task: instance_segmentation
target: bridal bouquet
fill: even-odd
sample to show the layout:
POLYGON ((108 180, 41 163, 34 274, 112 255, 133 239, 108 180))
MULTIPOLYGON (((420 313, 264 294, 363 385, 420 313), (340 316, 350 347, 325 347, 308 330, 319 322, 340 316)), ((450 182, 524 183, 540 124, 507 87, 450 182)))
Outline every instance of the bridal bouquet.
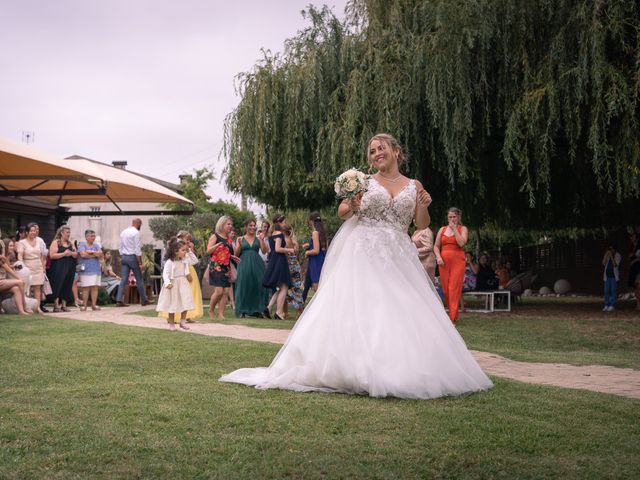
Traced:
POLYGON ((356 194, 366 192, 367 176, 362 172, 354 168, 353 168, 346 171, 337 177, 334 187, 337 197, 341 199, 346 199, 354 197, 356 194))

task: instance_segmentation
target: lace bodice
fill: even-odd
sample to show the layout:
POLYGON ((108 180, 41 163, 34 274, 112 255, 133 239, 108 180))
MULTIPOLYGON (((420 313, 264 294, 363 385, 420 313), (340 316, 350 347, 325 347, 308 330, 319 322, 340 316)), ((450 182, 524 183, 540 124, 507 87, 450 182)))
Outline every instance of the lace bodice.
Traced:
POLYGON ((361 203, 359 214, 360 222, 371 226, 391 228, 406 233, 411 222, 414 216, 416 203, 416 190, 415 181, 411 180, 396 196, 392 198, 387 190, 371 176, 368 178, 367 191, 363 196, 361 203))

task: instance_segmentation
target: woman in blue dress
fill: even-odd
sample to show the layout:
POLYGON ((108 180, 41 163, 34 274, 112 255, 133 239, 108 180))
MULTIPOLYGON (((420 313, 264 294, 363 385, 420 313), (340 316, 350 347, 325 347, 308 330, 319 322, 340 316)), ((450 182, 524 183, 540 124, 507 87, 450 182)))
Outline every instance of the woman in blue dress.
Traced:
POLYGON ((305 255, 308 259, 308 264, 303 294, 303 301, 306 301, 308 291, 312 288, 317 291, 321 273, 324 262, 326 252, 328 245, 324 226, 319 212, 312 212, 308 218, 309 225, 312 230, 312 236, 310 242, 305 245, 306 250, 305 255))
POLYGON ((287 253, 294 253, 293 248, 286 248, 284 235, 282 231, 283 224, 279 222, 274 222, 271 235, 268 239, 270 250, 267 267, 262 284, 266 288, 277 288, 275 296, 276 309, 275 318, 280 319, 285 319, 284 306, 288 290, 291 285, 291 279, 287 257, 287 253))

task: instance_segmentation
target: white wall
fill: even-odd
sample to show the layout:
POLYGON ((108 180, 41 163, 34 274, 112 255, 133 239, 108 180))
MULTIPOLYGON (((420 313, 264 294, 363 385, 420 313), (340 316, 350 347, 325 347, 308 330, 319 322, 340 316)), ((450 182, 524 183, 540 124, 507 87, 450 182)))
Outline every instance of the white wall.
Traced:
MULTIPOLYGON (((148 225, 149 219, 158 215, 146 216, 124 215, 110 216, 71 216, 67 222, 71 229, 71 239, 80 241, 84 240, 84 231, 90 229, 96 231, 97 241, 105 249, 119 249, 119 239, 121 231, 130 226, 132 219, 137 217, 142 220, 141 235, 142 245, 151 244, 160 249, 164 246, 161 241, 156 241, 148 225)), ((118 211, 113 204, 84 203, 80 204, 69 204, 63 205, 71 211, 89 211, 93 207, 100 207, 100 211, 118 211)), ((120 203, 120 208, 125 211, 163 210, 162 206, 158 204, 138 203, 120 203)))

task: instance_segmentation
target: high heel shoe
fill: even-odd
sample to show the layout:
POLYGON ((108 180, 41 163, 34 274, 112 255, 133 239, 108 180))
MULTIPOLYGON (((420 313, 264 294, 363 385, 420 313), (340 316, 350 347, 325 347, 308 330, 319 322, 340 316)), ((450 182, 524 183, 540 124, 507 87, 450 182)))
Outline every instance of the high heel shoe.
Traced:
POLYGON ((271 319, 272 317, 270 312, 269 309, 265 308, 263 312, 264 319, 265 318, 271 319))
POLYGON ((276 312, 274 315, 274 318, 280 320, 285 320, 285 318, 281 316, 276 312))

